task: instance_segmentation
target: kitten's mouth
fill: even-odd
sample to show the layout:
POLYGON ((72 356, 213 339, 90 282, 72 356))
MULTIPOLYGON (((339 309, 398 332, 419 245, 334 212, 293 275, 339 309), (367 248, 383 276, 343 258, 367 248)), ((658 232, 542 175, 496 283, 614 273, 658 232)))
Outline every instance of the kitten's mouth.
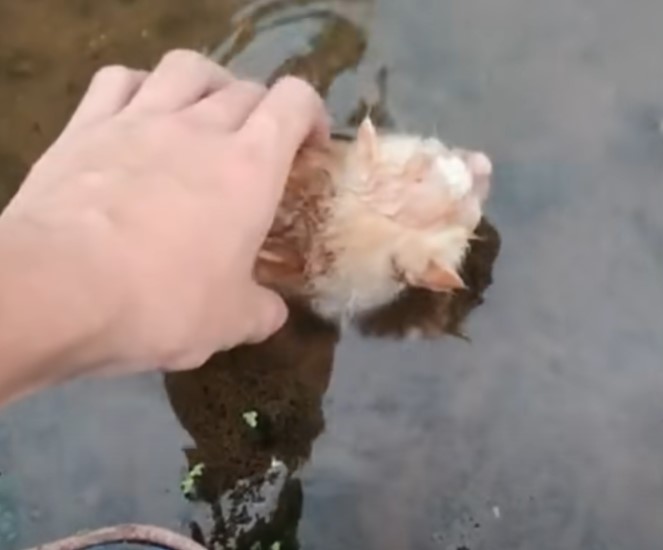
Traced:
POLYGON ((471 185, 472 190, 479 199, 480 203, 483 204, 489 195, 493 170, 493 164, 487 155, 478 151, 470 151, 459 149, 451 151, 463 161, 471 176, 471 185))

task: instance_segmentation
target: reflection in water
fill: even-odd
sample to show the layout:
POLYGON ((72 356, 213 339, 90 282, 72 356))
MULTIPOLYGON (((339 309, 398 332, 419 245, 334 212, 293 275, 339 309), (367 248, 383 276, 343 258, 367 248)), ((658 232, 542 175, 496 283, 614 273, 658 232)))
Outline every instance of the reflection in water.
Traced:
MULTIPOLYGON (((322 21, 322 28, 311 38, 308 52, 296 54, 283 60, 264 80, 270 84, 283 75, 294 75, 304 78, 313 85, 322 97, 327 98, 331 87, 338 78, 346 72, 358 68, 365 55, 368 41, 365 26, 361 21, 372 9, 374 0, 364 0, 319 7, 322 3, 311 0, 286 0, 262 4, 250 5, 236 22, 234 34, 211 53, 210 57, 227 66, 258 39, 260 33, 299 22, 322 21), (342 12, 342 7, 351 7, 354 18, 342 12)), ((386 108, 387 69, 382 67, 377 70, 375 97, 361 98, 358 105, 349 116, 345 124, 354 128, 369 110, 374 123, 384 128, 394 126, 393 120, 386 108)))
POLYGON ((243 17, 236 23, 237 31, 232 40, 218 48, 212 55, 223 65, 227 65, 253 42, 261 31, 272 30, 283 25, 290 25, 299 21, 319 19, 324 23, 321 30, 311 41, 310 52, 296 55, 285 60, 265 81, 270 84, 280 77, 287 74, 305 77, 325 98, 334 81, 342 72, 357 67, 363 56, 367 42, 364 30, 346 17, 327 9, 301 10, 295 14, 290 13, 294 4, 304 7, 315 2, 298 2, 286 1, 267 4, 260 6, 243 17))
MULTIPOLYGON (((263 344, 243 347, 215 355, 202 369, 165 375, 165 385, 175 414, 193 439, 196 446, 185 450, 189 469, 202 462, 205 467, 197 497, 210 504, 214 524, 205 530, 198 524, 192 524, 192 537, 211 548, 219 545, 250 549, 258 542, 265 548, 277 541, 285 548, 297 547, 297 527, 301 513, 303 494, 296 472, 309 458, 313 442, 324 429, 322 403, 331 375, 335 347, 340 336, 334 327, 293 305, 288 323, 273 337, 263 344), (244 413, 256 413, 257 426, 248 425, 244 413)), ((492 281, 491 271, 499 246, 498 234, 484 219, 479 235, 482 239, 474 242, 464 267, 468 290, 454 295, 438 296, 417 292, 407 293, 393 304, 365 318, 360 326, 363 332, 376 337, 403 337, 415 330, 428 337, 457 334, 464 318, 482 301, 482 293, 492 281)))
POLYGON ((313 318, 306 311, 293 309, 289 321, 278 334, 262 345, 241 347, 215 356, 203 368, 190 372, 170 373, 165 376, 165 386, 176 415, 195 443, 195 447, 186 450, 188 465, 205 464, 198 497, 211 505, 214 524, 204 538, 207 544, 239 544, 241 548, 250 548, 257 540, 265 544, 294 537, 301 510, 301 487, 292 476, 309 457, 313 441, 323 430, 322 398, 329 382, 338 333, 333 328, 313 318), (242 416, 249 411, 257 413, 257 427, 252 428, 242 416))
POLYGON ((370 101, 362 98, 356 108, 348 115, 347 124, 351 127, 357 127, 365 117, 369 113, 373 123, 383 129, 387 129, 395 127, 395 123, 386 106, 388 72, 385 67, 381 67, 376 74, 377 96, 370 101))

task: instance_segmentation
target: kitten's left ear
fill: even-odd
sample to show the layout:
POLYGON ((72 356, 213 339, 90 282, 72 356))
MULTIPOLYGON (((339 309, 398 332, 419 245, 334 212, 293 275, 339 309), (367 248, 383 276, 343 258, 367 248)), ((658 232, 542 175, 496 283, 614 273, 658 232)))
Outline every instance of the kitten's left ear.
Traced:
POLYGON ((377 160, 378 152, 378 139, 377 132, 369 116, 366 116, 360 125, 357 132, 357 145, 360 161, 367 163, 371 163, 377 160))
POLYGON ((437 292, 450 291, 467 288, 465 283, 456 270, 431 259, 423 272, 419 273, 406 272, 404 275, 407 282, 410 286, 422 288, 437 292))

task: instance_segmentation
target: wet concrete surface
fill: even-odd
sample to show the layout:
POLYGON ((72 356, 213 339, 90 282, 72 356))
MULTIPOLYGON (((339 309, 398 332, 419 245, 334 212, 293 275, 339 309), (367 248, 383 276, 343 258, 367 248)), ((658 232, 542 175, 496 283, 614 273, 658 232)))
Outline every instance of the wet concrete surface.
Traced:
POLYGON ((477 300, 431 306, 419 296, 365 330, 337 336, 332 329, 297 314, 282 334, 263 348, 242 349, 219 357, 196 373, 165 377, 150 375, 111 381, 78 381, 14 405, 0 415, 0 547, 12 550, 87 529, 127 521, 152 522, 188 534, 212 547, 235 539, 248 549, 258 541, 319 550, 344 548, 474 550, 654 550, 663 546, 663 223, 658 211, 663 205, 663 75, 661 68, 663 4, 654 0, 573 2, 461 0, 233 3, 216 1, 177 2, 52 0, 0 1, 0 184, 7 198, 34 157, 53 139, 95 68, 106 63, 150 64, 169 46, 201 47, 232 67, 267 80, 290 70, 308 76, 325 95, 338 123, 350 125, 374 99, 384 126, 424 133, 436 131, 444 140, 488 151, 496 164, 496 178, 487 214, 502 243, 483 266, 493 280, 477 300), (208 464, 194 499, 185 499, 178 486, 186 470, 201 461, 208 464), (397 337, 405 322, 427 328, 443 325, 441 338, 418 342, 397 337), (259 415, 259 430, 251 430, 239 413, 251 410, 259 415), (460 338, 447 317, 460 309, 464 320, 460 338))

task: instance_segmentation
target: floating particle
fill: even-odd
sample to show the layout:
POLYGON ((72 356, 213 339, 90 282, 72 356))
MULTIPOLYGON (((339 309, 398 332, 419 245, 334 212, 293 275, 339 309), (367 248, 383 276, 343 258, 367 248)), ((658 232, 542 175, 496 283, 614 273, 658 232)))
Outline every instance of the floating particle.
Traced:
POLYGON ((182 493, 186 496, 190 496, 194 492, 195 488, 196 479, 203 475, 204 467, 204 463, 199 463, 194 466, 187 474, 182 481, 180 485, 182 493))
POLYGON ((247 411, 242 414, 242 416, 247 425, 251 427, 252 429, 256 429, 258 424, 258 415, 257 411, 247 411))

